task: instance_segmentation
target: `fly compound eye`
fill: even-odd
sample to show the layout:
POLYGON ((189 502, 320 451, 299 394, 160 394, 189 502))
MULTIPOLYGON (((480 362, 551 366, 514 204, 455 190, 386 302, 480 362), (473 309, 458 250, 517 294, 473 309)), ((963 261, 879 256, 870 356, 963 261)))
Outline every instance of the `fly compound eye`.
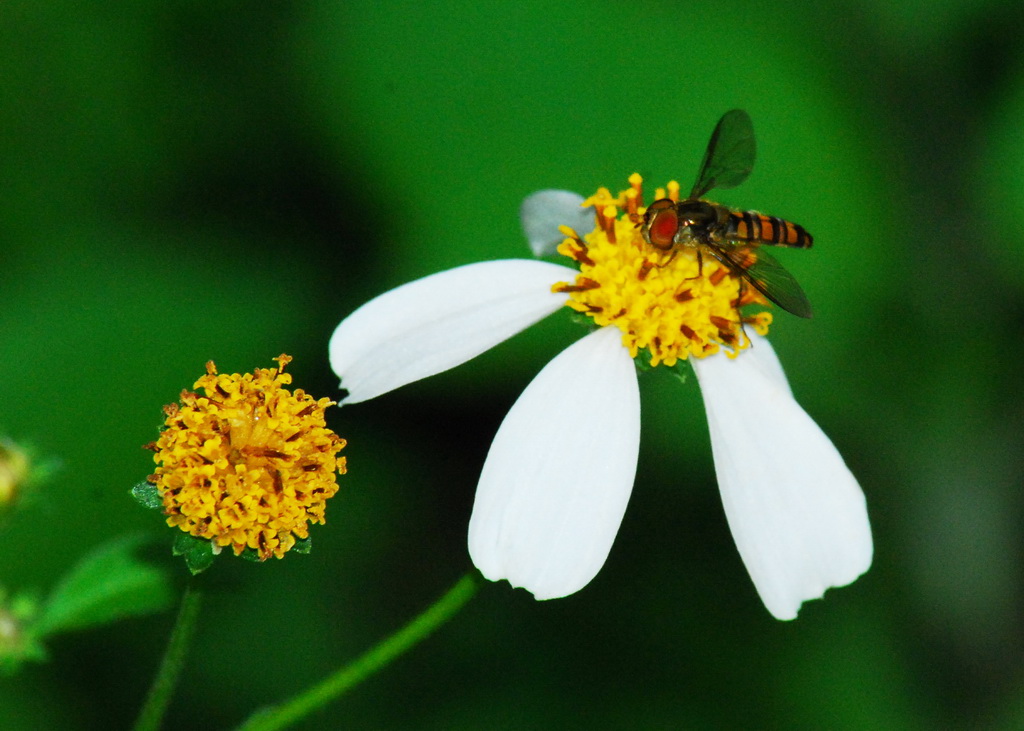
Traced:
POLYGON ((671 201, 664 201, 670 205, 657 205, 663 201, 658 201, 648 209, 647 216, 648 224, 646 232, 649 243, 657 248, 666 250, 672 247, 675 236, 679 229, 679 219, 675 209, 671 204, 671 201))

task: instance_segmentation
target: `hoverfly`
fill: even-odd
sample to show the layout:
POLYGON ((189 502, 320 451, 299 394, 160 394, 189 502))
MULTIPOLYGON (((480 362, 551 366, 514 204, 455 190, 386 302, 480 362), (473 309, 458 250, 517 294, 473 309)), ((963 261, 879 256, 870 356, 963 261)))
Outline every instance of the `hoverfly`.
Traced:
POLYGON ((702 253, 707 253, 778 306, 797 316, 810 318, 813 311, 805 293, 789 272, 771 256, 758 249, 763 244, 809 249, 814 239, 802 226, 786 220, 752 211, 734 209, 699 199, 714 188, 732 188, 746 180, 753 168, 756 150, 752 121, 746 111, 735 109, 724 113, 711 137, 695 183, 687 199, 678 202, 665 198, 653 202, 646 210, 640 227, 644 241, 663 252, 678 247, 696 248, 699 267, 703 265, 702 253))

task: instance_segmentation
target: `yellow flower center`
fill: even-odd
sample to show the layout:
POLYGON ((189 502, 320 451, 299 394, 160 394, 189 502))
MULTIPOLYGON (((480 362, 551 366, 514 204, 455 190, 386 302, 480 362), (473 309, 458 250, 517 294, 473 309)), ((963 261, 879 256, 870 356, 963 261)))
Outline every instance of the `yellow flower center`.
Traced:
MULTIPOLYGON (((604 187, 582 204, 596 210, 596 229, 582 238, 570 229, 562 229, 567 236, 557 250, 578 262, 581 270, 574 283, 559 282, 552 291, 569 293, 568 306, 589 316, 600 326, 614 325, 623 331, 623 343, 634 359, 643 348, 649 352, 651 365, 674 366, 678 360, 715 354, 725 344, 733 356, 751 344, 742 326, 747 323, 759 334, 766 335, 772 316, 767 311, 750 316, 740 315, 740 307, 752 303, 767 303, 753 287, 743 286, 739 276, 710 255, 701 255, 696 247, 676 246, 665 252, 643 241, 639 225, 644 212, 640 175, 630 176, 631 187, 614 197, 604 187)), ((655 199, 668 197, 678 202, 679 185, 670 181, 667 193, 659 188, 655 199)))
POLYGON ((207 375, 199 379, 192 388, 204 390, 205 395, 183 390, 180 404, 166 406, 165 428, 152 446, 158 466, 150 479, 162 497, 168 524, 199 538, 212 540, 216 547, 231 546, 236 556, 249 547, 263 560, 273 556, 280 558, 300 539, 308 538, 308 522, 324 523, 325 501, 337 492, 336 476, 346 472, 346 458, 336 456, 346 442, 324 426, 324 409, 335 403, 325 398, 316 401, 299 388, 292 393, 283 387, 293 380, 283 369, 292 358, 281 354, 278 368, 257 369, 251 374, 218 374, 213 361, 206 363, 207 375))

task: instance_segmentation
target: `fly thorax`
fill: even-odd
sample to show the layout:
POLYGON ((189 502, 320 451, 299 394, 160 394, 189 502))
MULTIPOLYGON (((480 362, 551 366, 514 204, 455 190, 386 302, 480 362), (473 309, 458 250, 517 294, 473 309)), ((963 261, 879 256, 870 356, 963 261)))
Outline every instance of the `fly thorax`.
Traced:
POLYGON ((719 222, 718 212, 716 207, 704 201, 696 200, 678 203, 676 211, 679 218, 679 227, 676 236, 676 243, 692 245, 692 240, 707 241, 719 222))

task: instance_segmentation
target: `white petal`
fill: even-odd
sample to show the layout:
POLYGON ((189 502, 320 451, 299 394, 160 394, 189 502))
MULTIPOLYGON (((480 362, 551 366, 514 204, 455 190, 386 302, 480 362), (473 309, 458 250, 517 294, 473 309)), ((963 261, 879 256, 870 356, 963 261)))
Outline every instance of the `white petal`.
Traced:
MULTIPOLYGON (((756 369, 763 375, 778 385, 791 395, 792 391, 777 355, 767 338, 766 338, 751 331, 747 333, 751 340, 752 346, 744 352, 744 356, 748 361, 745 365, 756 369)), ((718 357, 728 357, 723 355, 718 357)))
POLYGON ((592 333, 565 350, 543 369, 515 403, 499 429, 482 471, 469 528, 469 550, 474 563, 489 580, 508 579, 513 586, 527 588, 538 600, 562 597, 576 592, 590 582, 604 564, 623 517, 635 477, 639 443, 640 419, 639 391, 633 362, 621 342, 621 331, 611 326, 592 333))
POLYGON ((708 419, 716 470, 728 522, 743 560, 766 607, 778 619, 794 619, 803 601, 821 597, 827 588, 849 584, 869 568, 874 550, 863 492, 832 443, 777 380, 783 374, 766 339, 757 337, 753 349, 732 360, 722 354, 692 362, 701 386, 708 419))
POLYGON ((552 255, 565 237, 557 228, 561 225, 568 226, 582 235, 591 231, 595 227, 594 207, 580 207, 585 198, 573 192, 558 190, 543 190, 532 194, 523 201, 520 211, 521 223, 532 252, 538 257, 552 255))
POLYGON ((350 392, 344 403, 357 403, 459 365, 501 342, 560 308, 568 295, 549 291, 557 281, 573 281, 578 271, 546 262, 527 260, 504 260, 472 264, 435 274, 398 287, 366 303, 341 322, 330 339, 329 352, 332 368, 341 379, 341 386, 350 392))

